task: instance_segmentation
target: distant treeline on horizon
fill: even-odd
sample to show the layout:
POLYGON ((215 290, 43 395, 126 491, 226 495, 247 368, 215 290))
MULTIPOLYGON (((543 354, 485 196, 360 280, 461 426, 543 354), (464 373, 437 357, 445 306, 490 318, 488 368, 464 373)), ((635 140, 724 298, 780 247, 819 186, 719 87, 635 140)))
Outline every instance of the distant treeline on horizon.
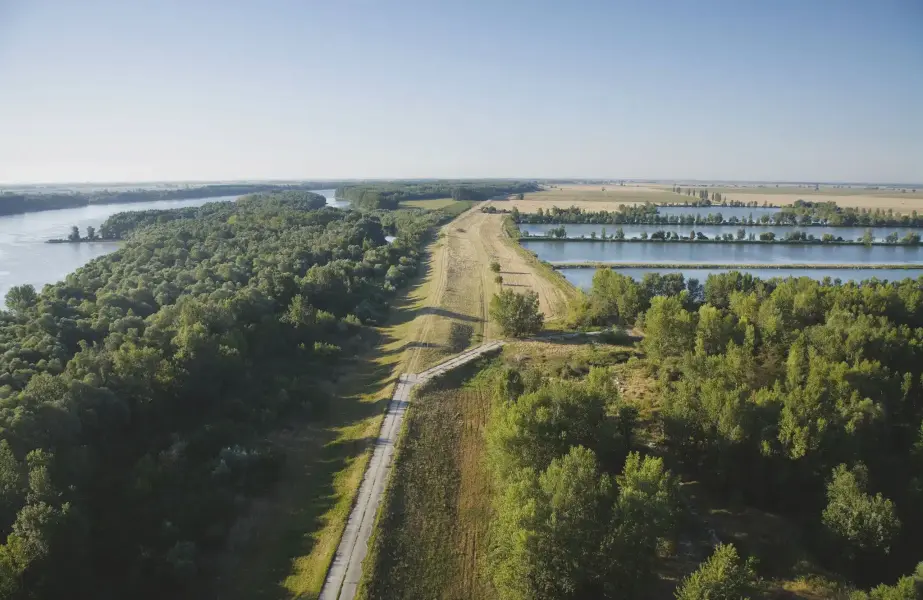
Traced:
POLYGON ((74 208, 96 204, 108 204, 190 199, 226 196, 237 196, 254 193, 313 189, 316 183, 311 182, 303 184, 284 185, 272 184, 213 184, 176 189, 135 189, 131 190, 60 193, 6 193, 0 194, 0 216, 59 209, 74 208))
POLYGON ((354 208, 366 210, 396 209, 401 201, 446 198, 451 198, 458 201, 479 201, 512 194, 521 194, 539 191, 541 186, 531 181, 460 181, 447 180, 421 183, 394 182, 375 184, 349 185, 341 186, 336 189, 336 198, 349 201, 354 208))

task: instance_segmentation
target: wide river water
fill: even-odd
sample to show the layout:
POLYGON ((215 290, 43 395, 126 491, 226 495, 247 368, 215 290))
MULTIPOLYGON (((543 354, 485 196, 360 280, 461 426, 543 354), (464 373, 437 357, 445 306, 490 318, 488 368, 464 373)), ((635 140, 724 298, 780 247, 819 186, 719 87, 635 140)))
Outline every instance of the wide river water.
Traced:
MULTIPOLYGON (((807 277, 818 280, 822 280, 828 277, 832 280, 851 281, 860 281, 874 278, 891 281, 909 278, 915 279, 923 276, 923 269, 828 269, 768 268, 758 269, 736 269, 739 271, 749 273, 762 279, 797 277, 807 277)), ((700 283, 704 283, 709 275, 729 272, 734 269, 709 269, 643 268, 613 268, 617 272, 629 276, 636 280, 641 280, 646 273, 681 273, 687 281, 691 278, 697 279, 700 283)), ((592 279, 597 270, 593 268, 564 268, 559 270, 570 283, 579 288, 589 290, 592 285, 592 279)))
MULTIPOLYGON (((37 212, 0 217, 0 308, 10 287, 28 283, 34 285, 38 291, 46 284, 62 280, 65 276, 91 260, 116 250, 119 246, 119 242, 101 242, 70 244, 46 244, 47 239, 67 237, 72 226, 78 226, 84 236, 87 226, 99 227, 109 216, 121 212, 178 208, 203 205, 209 202, 236 200, 236 196, 217 197, 183 200, 171 200, 117 204, 88 205, 84 207, 37 212)), ((347 203, 334 200, 334 189, 313 190, 325 196, 329 206, 344 207, 347 203)))
POLYGON ((522 240, 523 247, 537 254, 539 259, 552 263, 588 262, 593 263, 711 264, 734 265, 775 264, 781 265, 824 264, 872 265, 877 264, 919 264, 923 268, 923 246, 890 246, 779 244, 696 242, 531 241, 526 238, 522 240))
MULTIPOLYGON (((803 227, 781 226, 765 226, 687 225, 611 225, 589 224, 564 224, 567 238, 590 238, 594 232, 597 237, 601 237, 603 228, 609 238, 620 228, 628 239, 639 237, 642 232, 650 234, 657 231, 675 232, 682 237, 687 237, 693 231, 702 233, 710 238, 719 235, 729 234, 736 235, 739 229, 744 229, 747 235, 753 233, 758 240, 760 233, 773 232, 779 238, 783 238, 788 232, 801 231, 819 238, 828 233, 849 241, 854 241, 862 237, 868 228, 877 240, 882 240, 891 233, 897 233, 900 238, 911 232, 923 234, 923 229, 892 227, 874 227, 870 228, 856 227, 840 227, 818 226, 803 227)), ((561 226, 548 224, 519 224, 520 231, 532 236, 545 236, 549 230, 561 226)))

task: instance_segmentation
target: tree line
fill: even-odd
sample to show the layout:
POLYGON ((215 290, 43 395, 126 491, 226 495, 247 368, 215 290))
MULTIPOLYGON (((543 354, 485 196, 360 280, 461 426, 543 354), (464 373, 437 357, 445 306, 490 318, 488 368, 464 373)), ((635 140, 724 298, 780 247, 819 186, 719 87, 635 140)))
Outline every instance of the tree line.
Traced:
POLYGON ((893 210, 844 208, 837 206, 834 202, 820 203, 810 203, 799 201, 792 206, 781 208, 771 214, 765 213, 755 217, 751 214, 743 218, 735 216, 726 217, 718 210, 707 215, 697 214, 666 215, 658 213, 658 206, 647 202, 643 205, 620 205, 617 211, 587 211, 574 206, 567 208, 552 207, 548 209, 539 208, 536 213, 523 213, 514 207, 510 214, 516 223, 541 224, 633 224, 664 225, 755 225, 861 227, 923 227, 923 216, 914 211, 908 214, 896 214, 893 210))
POLYGON ((466 200, 479 201, 486 200, 494 197, 538 191, 540 186, 532 182, 522 181, 456 181, 449 180, 426 182, 395 182, 341 186, 336 189, 336 197, 350 202, 354 208, 365 210, 374 210, 378 209, 391 210, 396 209, 401 201, 412 200, 445 198, 450 197, 458 201, 466 200))
POLYGON ((306 190, 333 185, 329 183, 310 182, 298 184, 285 185, 271 184, 214 184, 167 189, 147 189, 61 193, 44 194, 40 193, 0 193, 0 216, 48 210, 80 207, 92 204, 106 204, 144 202, 162 200, 194 199, 223 196, 239 196, 256 193, 264 193, 291 190, 306 190))
POLYGON ((393 292, 416 273, 424 236, 443 216, 414 210, 375 215, 320 207, 315 197, 284 194, 251 196, 234 203, 212 203, 199 208, 117 215, 104 228, 130 238, 119 251, 95 260, 40 292, 27 285, 12 288, 5 298, 7 311, 0 311, 0 535, 0 599, 174 597, 191 582, 209 574, 210 563, 247 499, 265 492, 279 469, 280 457, 265 441, 267 432, 289 418, 320 418, 335 399, 324 391, 338 369, 374 343, 368 327, 385 319, 393 292), (398 235, 392 244, 385 243, 386 233, 398 235))
POLYGON ((746 228, 740 228, 734 233, 715 234, 711 238, 702 232, 691 229, 688 233, 673 231, 659 230, 648 233, 643 231, 633 238, 627 238, 623 229, 619 227, 610 235, 603 226, 599 235, 594 231, 590 233, 589 237, 567 238, 567 231, 565 225, 559 225, 548 230, 545 236, 530 235, 527 231, 521 233, 521 237, 526 238, 546 237, 556 239, 578 239, 622 241, 653 241, 674 242, 697 241, 730 242, 769 242, 815 244, 848 244, 852 243, 870 246, 877 243, 895 245, 919 245, 921 241, 920 233, 909 232, 902 237, 895 231, 878 240, 869 228, 858 238, 851 240, 828 233, 819 236, 795 229, 788 231, 782 236, 772 232, 747 233, 746 228))

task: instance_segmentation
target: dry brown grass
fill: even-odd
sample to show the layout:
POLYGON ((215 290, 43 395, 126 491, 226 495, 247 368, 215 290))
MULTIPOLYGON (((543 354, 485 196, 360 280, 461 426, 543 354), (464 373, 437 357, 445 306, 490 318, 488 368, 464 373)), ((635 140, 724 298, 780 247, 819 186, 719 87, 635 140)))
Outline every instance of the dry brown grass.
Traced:
POLYGON ((494 596, 481 574, 486 548, 487 527, 490 521, 490 479, 484 459, 484 431, 490 411, 490 394, 482 389, 467 387, 428 392, 417 397, 407 413, 405 431, 401 441, 387 500, 378 524, 379 533, 360 597, 368 599, 441 598, 447 600, 488 599, 494 596))

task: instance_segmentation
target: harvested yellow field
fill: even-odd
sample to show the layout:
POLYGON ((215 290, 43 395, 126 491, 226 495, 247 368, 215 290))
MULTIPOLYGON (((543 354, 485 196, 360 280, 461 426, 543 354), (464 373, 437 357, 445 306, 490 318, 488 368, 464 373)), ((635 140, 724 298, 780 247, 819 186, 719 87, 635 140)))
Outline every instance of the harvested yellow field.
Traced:
POLYGON ((525 194, 522 200, 517 199, 509 200, 509 206, 503 203, 504 207, 510 209, 514 206, 522 212, 536 212, 538 208, 547 209, 552 207, 567 208, 573 206, 590 211, 617 210, 620 205, 642 204, 646 202, 657 203, 676 201, 677 195, 669 191, 646 186, 561 185, 538 192, 525 194))
MULTIPOLYGON (((749 202, 767 203, 781 206, 790 205, 799 200, 815 202, 835 202, 841 207, 892 210, 903 213, 909 213, 913 211, 923 212, 923 188, 906 188, 903 192, 899 189, 868 189, 857 187, 841 187, 823 186, 816 190, 812 187, 782 186, 778 187, 772 186, 763 187, 753 186, 706 186, 709 192, 718 192, 730 200, 749 202)), ((666 202, 681 202, 688 198, 685 194, 678 195, 671 192, 672 184, 651 184, 651 188, 665 191, 671 198, 666 202)), ((706 187, 699 185, 699 190, 706 187)))

